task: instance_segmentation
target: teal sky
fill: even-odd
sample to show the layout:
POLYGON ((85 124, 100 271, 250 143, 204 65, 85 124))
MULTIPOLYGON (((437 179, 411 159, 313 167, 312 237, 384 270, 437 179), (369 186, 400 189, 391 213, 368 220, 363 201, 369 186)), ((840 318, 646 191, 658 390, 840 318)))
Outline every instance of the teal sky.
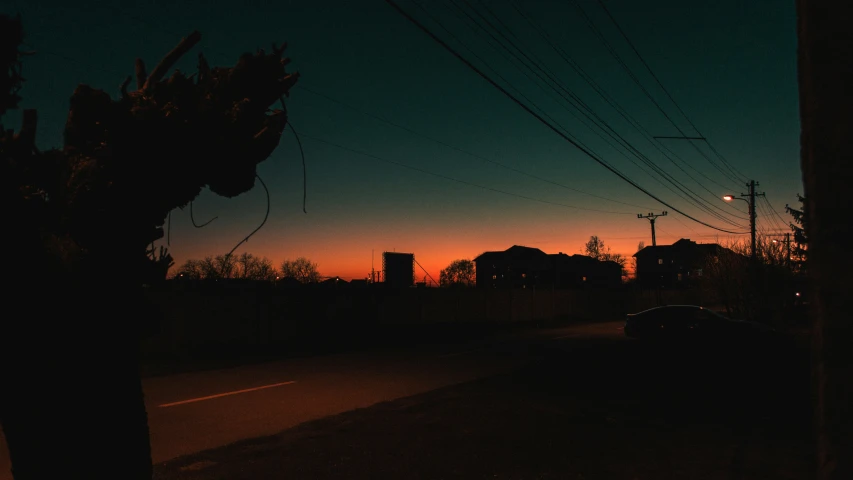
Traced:
MULTIPOLYGON (((650 244, 649 224, 635 215, 669 209, 669 216, 658 220, 658 243, 670 243, 684 236, 700 242, 729 241, 729 235, 695 223, 633 188, 535 120, 381 0, 241 2, 201 1, 123 3, 104 1, 75 3, 34 0, 2 3, 4 12, 22 12, 28 49, 37 52, 25 60, 24 108, 38 108, 40 147, 59 146, 70 95, 77 84, 86 83, 117 95, 122 78, 133 73, 134 57, 141 56, 151 68, 180 38, 197 28, 204 39, 177 67, 192 72, 199 50, 215 65, 232 65, 240 53, 286 40, 293 67, 303 75, 288 101, 290 119, 302 138, 308 169, 308 214, 302 213, 302 165, 293 133, 286 131, 279 148, 258 170, 270 190, 271 209, 269 222, 242 249, 276 261, 304 255, 320 263, 321 274, 363 278, 370 271, 371 249, 378 268, 382 250, 411 251, 434 278, 449 261, 519 244, 576 254, 589 235, 598 235, 616 251, 631 255, 641 239, 650 244), (317 92, 404 127, 417 134, 384 123, 321 96, 317 92), (354 149, 398 164, 359 155, 354 149)), ((673 164, 566 64, 507 0, 399 0, 399 5, 490 75, 479 58, 572 135, 632 180, 688 215, 726 230, 745 232, 745 203, 719 200, 724 193, 746 193, 742 180, 755 179, 778 214, 802 192, 799 152, 794 2, 771 0, 701 2, 608 0, 605 5, 680 107, 740 175, 723 175, 686 141, 661 140, 679 158, 673 164), (737 224, 732 226, 668 190, 660 174, 648 174, 626 158, 641 163, 624 148, 613 148, 560 105, 558 91, 545 92, 484 41, 458 7, 479 21, 488 18, 530 55, 620 135, 712 209, 737 224)), ((517 0, 523 11, 652 136, 677 136, 677 130, 634 83, 585 22, 577 4, 667 114, 686 134, 697 134, 655 82, 596 0, 517 0)), ((226 252, 262 221, 266 200, 262 188, 228 200, 204 191, 193 206, 197 222, 219 217, 203 230, 192 227, 188 209, 173 212, 169 246, 177 261, 226 252)), ((760 201, 758 230, 778 234, 783 224, 760 201)), ((705 142, 695 142, 697 148, 719 163, 705 142)), ((4 117, 6 126, 17 126, 17 113, 4 117)))

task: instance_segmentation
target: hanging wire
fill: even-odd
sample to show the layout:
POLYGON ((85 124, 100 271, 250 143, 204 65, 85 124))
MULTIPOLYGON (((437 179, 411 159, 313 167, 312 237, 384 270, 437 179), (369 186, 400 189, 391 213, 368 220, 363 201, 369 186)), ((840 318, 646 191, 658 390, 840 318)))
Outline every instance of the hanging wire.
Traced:
MULTIPOLYGON (((290 128, 297 142, 300 151, 303 169, 303 212, 307 214, 306 203, 307 205, 307 172, 306 161, 303 147, 299 136, 297 132, 290 121, 288 120, 287 124, 290 128)), ((282 108, 282 110, 287 111, 284 96, 280 96, 280 101, 282 108)))
POLYGON ((287 123, 295 137, 299 147, 302 160, 303 172, 303 212, 307 214, 306 204, 307 202, 307 176, 306 161, 303 147, 299 136, 293 126, 291 122, 287 123))
POLYGON ((206 226, 219 217, 215 216, 206 222, 200 225, 195 222, 193 211, 193 203, 191 200, 190 205, 190 215, 193 226, 197 228, 202 228, 206 226))
POLYGON ((256 174, 256 177, 260 182, 266 194, 266 210, 265 215, 260 225, 257 227, 243 239, 237 244, 233 247, 225 257, 227 260, 231 256, 236 249, 244 243, 248 241, 251 237, 263 227, 267 221, 270 211, 270 196, 269 191, 267 187, 259 175, 256 174))

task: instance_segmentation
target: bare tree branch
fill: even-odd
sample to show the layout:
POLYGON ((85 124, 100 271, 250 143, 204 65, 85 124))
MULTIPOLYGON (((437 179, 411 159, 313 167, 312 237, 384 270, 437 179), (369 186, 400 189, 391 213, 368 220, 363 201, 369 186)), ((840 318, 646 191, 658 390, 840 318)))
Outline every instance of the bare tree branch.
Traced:
POLYGON ((182 39, 177 46, 164 57, 151 72, 141 89, 145 91, 149 90, 154 84, 160 81, 165 74, 178 60, 198 43, 201 39, 201 35, 199 31, 194 31, 187 37, 182 39))
POLYGON ((135 62, 135 75, 137 83, 137 90, 141 90, 145 84, 147 76, 146 70, 144 62, 141 58, 137 58, 135 62))

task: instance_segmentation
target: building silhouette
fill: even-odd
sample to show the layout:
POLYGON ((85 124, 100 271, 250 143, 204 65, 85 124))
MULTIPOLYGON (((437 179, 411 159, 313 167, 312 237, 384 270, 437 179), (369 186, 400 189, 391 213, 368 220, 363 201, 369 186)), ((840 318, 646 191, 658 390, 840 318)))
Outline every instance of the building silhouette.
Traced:
POLYGON ((716 243, 700 244, 683 238, 670 245, 647 246, 633 255, 636 260, 636 280, 639 285, 650 287, 667 287, 686 286, 696 282, 703 277, 707 262, 716 259, 723 255, 742 256, 716 243))
POLYGON ((382 260, 384 283, 387 286, 403 288, 406 287, 412 287, 414 284, 415 273, 414 268, 415 262, 413 253, 383 252, 383 258, 382 260))
POLYGON ((613 261, 601 261, 584 255, 548 254, 537 248, 515 245, 506 250, 485 252, 474 259, 476 270, 476 283, 479 288, 520 288, 541 287, 568 288, 601 287, 611 287, 621 285, 622 267, 613 261))

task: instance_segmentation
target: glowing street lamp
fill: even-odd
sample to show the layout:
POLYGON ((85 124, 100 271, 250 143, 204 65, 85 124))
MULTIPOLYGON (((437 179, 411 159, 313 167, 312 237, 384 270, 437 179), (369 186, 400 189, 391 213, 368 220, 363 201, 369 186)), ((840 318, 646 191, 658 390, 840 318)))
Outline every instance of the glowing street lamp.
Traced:
MULTIPOLYGON (((756 259, 756 226, 755 217, 754 194, 752 193, 749 195, 741 195, 740 197, 729 194, 723 195, 722 199, 727 202, 730 202, 734 200, 740 200, 746 202, 749 208, 751 242, 751 257, 754 262, 756 259), (752 200, 747 200, 742 196, 747 196, 752 200)), ((754 187, 751 186, 751 192, 754 192, 754 187)))
POLYGON ((721 197, 725 201, 730 202, 734 200, 739 200, 747 202, 749 205, 749 201, 743 198, 737 197, 733 195, 728 194, 721 197))

